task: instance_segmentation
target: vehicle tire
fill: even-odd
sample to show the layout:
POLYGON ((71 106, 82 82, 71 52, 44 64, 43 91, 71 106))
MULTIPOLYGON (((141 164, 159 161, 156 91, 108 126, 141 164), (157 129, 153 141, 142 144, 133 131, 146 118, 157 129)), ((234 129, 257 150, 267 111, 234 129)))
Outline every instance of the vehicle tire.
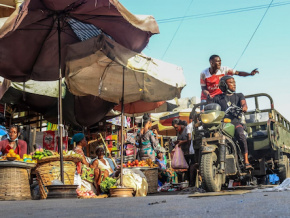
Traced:
POLYGON ((287 156, 285 155, 284 154, 281 160, 280 160, 278 165, 279 167, 279 175, 280 183, 282 183, 285 179, 290 177, 290 173, 289 160, 287 156))
POLYGON ((202 179, 204 184, 207 191, 212 192, 216 192, 221 190, 221 185, 222 187, 221 181, 222 175, 220 174, 218 174, 218 170, 219 166, 217 159, 217 156, 215 152, 210 153, 204 154, 203 154, 201 158, 201 165, 200 167, 202 179))

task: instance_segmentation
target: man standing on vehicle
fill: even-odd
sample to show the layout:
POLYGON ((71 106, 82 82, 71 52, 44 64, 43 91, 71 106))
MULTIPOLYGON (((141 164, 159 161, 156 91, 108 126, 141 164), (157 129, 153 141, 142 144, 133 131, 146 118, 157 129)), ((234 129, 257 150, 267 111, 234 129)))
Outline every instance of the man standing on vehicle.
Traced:
MULTIPOLYGON (((256 69, 255 69, 250 73, 235 70, 225 66, 221 66, 221 58, 217 55, 212 55, 209 59, 210 64, 210 68, 207 68, 201 72, 200 79, 200 83, 202 91, 201 96, 201 102, 206 102, 207 99, 211 99, 216 95, 222 94, 222 92, 219 88, 219 84, 220 78, 227 75, 231 76, 236 75, 245 77, 248 76, 253 76, 257 73, 259 73, 259 72, 256 67, 256 69)), ((203 106, 201 109, 203 110, 203 106)))
MULTIPOLYGON (((219 83, 219 87, 223 94, 217 95, 213 98, 213 102, 219 104, 221 107, 221 111, 225 111, 231 106, 236 106, 241 108, 243 112, 246 112, 248 108, 247 105, 244 95, 241 93, 235 93, 236 89, 236 85, 235 81, 233 77, 227 75, 221 78, 219 83)), ((240 145, 244 147, 244 160, 246 168, 247 169, 251 169, 252 167, 248 159, 248 150, 247 141, 246 137, 244 133, 244 128, 242 123, 241 122, 241 118, 236 117, 231 114, 227 114, 226 117, 231 119, 231 123, 235 125, 235 136, 238 141, 240 145)))

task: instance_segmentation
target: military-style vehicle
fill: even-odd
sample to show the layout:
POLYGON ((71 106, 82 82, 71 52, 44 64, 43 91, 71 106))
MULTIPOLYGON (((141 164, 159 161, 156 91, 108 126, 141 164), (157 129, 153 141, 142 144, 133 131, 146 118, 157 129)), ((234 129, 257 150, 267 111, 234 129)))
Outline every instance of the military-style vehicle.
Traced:
POLYGON ((244 165, 243 151, 238 142, 234 136, 235 129, 228 119, 224 119, 225 113, 233 113, 240 117, 241 113, 240 108, 230 108, 225 112, 221 111, 219 105, 215 104, 209 104, 205 106, 205 111, 199 114, 195 110, 204 103, 195 105, 192 111, 191 115, 195 123, 200 122, 201 126, 195 129, 193 134, 194 138, 194 147, 198 156, 199 166, 203 184, 207 191, 218 191, 231 180, 239 181, 244 184, 251 183, 262 183, 267 175, 277 173, 281 182, 290 175, 289 159, 290 155, 290 123, 277 111, 274 108, 273 99, 267 94, 261 93, 259 94, 245 96, 247 101, 254 99, 255 109, 244 114, 244 120, 246 124, 245 131, 247 135, 248 148, 249 152, 249 160, 254 169, 248 171, 244 165), (268 98, 270 103, 269 109, 260 109, 258 100, 268 98))

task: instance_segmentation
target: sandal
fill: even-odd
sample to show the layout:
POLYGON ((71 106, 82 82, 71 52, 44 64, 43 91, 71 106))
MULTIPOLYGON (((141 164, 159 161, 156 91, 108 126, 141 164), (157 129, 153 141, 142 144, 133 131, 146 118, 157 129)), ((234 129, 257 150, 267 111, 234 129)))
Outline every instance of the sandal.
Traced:
POLYGON ((248 170, 253 170, 254 169, 252 165, 249 163, 247 164, 245 164, 245 168, 248 170))

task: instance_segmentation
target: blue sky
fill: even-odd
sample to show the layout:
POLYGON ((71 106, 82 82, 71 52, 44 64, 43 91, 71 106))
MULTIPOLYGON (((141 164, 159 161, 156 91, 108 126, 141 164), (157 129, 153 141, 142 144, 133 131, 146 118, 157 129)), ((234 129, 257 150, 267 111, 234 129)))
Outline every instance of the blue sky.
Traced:
MULTIPOLYGON (((216 12, 219 14, 223 11, 247 8, 257 6, 258 9, 272 1, 258 0, 201 0, 145 0, 141 1, 125 0, 119 0, 123 5, 134 14, 140 14, 153 15, 159 24, 160 34, 152 36, 148 46, 143 52, 149 56, 169 62, 183 67, 185 77, 187 85, 182 92, 182 97, 190 97, 195 96, 199 99, 201 90, 199 82, 200 72, 209 66, 208 58, 213 54, 217 54, 221 56, 223 66, 234 67, 265 12, 266 8, 255 10, 246 10, 243 12, 211 16, 206 16, 202 18, 184 19, 180 26, 181 19, 174 22, 163 21, 166 19, 187 16, 193 17, 199 14, 206 14, 216 12), (178 33, 173 37, 178 28, 178 33)), ((288 64, 290 57, 290 30, 289 26, 290 18, 290 0, 274 0, 272 4, 285 4, 282 6, 270 7, 264 19, 244 54, 235 69, 243 71, 249 72, 255 68, 259 68, 260 74, 253 77, 235 77, 237 84, 237 92, 242 92, 243 94, 266 93, 272 96, 276 109, 290 121, 290 72, 288 64)), ((263 99, 262 107, 266 108, 268 102, 263 99)), ((250 101, 248 106, 252 107, 250 101)))

